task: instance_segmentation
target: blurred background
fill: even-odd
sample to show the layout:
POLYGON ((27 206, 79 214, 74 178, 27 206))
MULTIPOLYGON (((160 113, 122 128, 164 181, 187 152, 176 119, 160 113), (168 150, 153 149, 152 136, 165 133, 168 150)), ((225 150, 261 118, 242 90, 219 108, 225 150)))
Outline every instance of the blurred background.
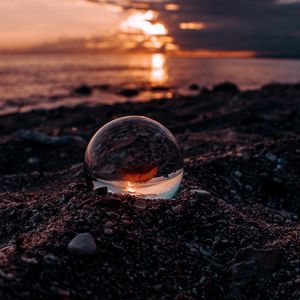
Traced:
POLYGON ((210 87, 220 82, 229 81, 236 83, 242 89, 255 89, 269 83, 298 83, 300 78, 300 1, 294 0, 212 0, 208 1, 186 0, 169 1, 157 0, 139 1, 127 0, 1 0, 0 8, 0 114, 24 111, 34 108, 48 108, 64 105, 108 103, 131 101, 147 101, 151 99, 168 98, 172 99, 178 95, 198 94, 202 87, 210 87))

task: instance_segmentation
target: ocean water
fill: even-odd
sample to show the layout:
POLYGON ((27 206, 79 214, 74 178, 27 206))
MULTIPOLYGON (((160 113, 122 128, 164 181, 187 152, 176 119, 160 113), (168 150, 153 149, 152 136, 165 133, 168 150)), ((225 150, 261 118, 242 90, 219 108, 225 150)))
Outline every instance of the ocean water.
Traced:
POLYGON ((0 115, 10 112, 23 111, 39 108, 50 108, 63 105, 109 103, 129 101, 144 101, 164 97, 170 98, 175 94, 188 94, 193 93, 187 88, 193 83, 208 87, 224 81, 232 81, 239 85, 241 89, 254 89, 268 83, 300 83, 300 60, 256 59, 206 59, 182 57, 172 57, 161 54, 129 55, 104 54, 78 55, 61 55, 0 55, 0 115), (93 86, 93 93, 88 96, 81 96, 74 93, 74 89, 83 84, 93 86), (133 97, 125 97, 119 93, 123 88, 135 88, 139 89, 139 94, 133 97), (169 87, 170 89, 162 89, 156 87, 169 87))

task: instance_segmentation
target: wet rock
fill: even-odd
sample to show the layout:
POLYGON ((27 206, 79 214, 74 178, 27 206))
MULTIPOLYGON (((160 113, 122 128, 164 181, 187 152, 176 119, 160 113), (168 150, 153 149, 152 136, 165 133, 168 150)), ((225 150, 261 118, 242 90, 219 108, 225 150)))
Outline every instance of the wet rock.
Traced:
POLYGON ((160 85, 151 87, 151 90, 155 92, 165 92, 170 90, 170 88, 166 86, 158 86, 160 85))
POLYGON ((215 92, 219 92, 230 93, 235 94, 239 92, 239 90, 238 86, 233 83, 229 82, 224 82, 216 85, 214 85, 213 90, 215 92))
POLYGON ((200 89, 200 86, 198 84, 194 83, 189 86, 189 90, 194 91, 196 91, 200 89))
POLYGON ((122 89, 119 93, 121 95, 127 97, 133 97, 138 95, 139 94, 139 90, 134 88, 124 88, 126 89, 122 89))
POLYGON ((74 92, 77 94, 87 96, 91 95, 92 91, 92 88, 90 86, 86 85, 82 85, 74 89, 74 92))
POLYGON ((97 188, 96 191, 95 189, 93 193, 97 195, 106 195, 108 191, 107 187, 99 187, 101 188, 97 188))
POLYGON ((67 248, 69 253, 76 256, 90 256, 95 254, 97 250, 97 247, 95 241, 93 237, 90 233, 81 233, 83 234, 79 234, 70 241, 67 248))

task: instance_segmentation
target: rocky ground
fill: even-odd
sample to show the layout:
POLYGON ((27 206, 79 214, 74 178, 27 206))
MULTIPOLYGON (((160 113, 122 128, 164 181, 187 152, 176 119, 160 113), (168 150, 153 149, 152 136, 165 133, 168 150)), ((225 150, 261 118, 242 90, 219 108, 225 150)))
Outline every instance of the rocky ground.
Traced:
POLYGON ((118 104, 110 106, 62 108, 49 111, 37 111, 0 117, 0 299, 300 299, 300 204, 299 199, 300 167, 300 85, 268 85, 257 91, 240 92, 233 84, 222 84, 199 92, 199 96, 149 102, 118 104), (176 135, 184 156, 185 173, 183 183, 175 200, 153 201, 89 191, 84 183, 83 156, 87 142, 97 129, 111 119, 128 114, 145 115, 163 123, 176 135))

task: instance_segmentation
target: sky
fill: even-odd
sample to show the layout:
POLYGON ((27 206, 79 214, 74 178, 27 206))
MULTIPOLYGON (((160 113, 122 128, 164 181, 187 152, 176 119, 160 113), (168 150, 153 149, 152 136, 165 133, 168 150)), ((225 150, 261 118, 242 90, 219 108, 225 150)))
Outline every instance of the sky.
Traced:
POLYGON ((107 49, 154 51, 169 51, 203 53, 227 53, 264 56, 300 57, 300 0, 176 0, 172 1, 154 0, 147 0, 141 1, 135 0, 0 0, 0 49, 33 47, 33 45, 43 45, 40 49, 50 48, 55 46, 60 49, 66 47, 81 47, 100 50, 107 49))

